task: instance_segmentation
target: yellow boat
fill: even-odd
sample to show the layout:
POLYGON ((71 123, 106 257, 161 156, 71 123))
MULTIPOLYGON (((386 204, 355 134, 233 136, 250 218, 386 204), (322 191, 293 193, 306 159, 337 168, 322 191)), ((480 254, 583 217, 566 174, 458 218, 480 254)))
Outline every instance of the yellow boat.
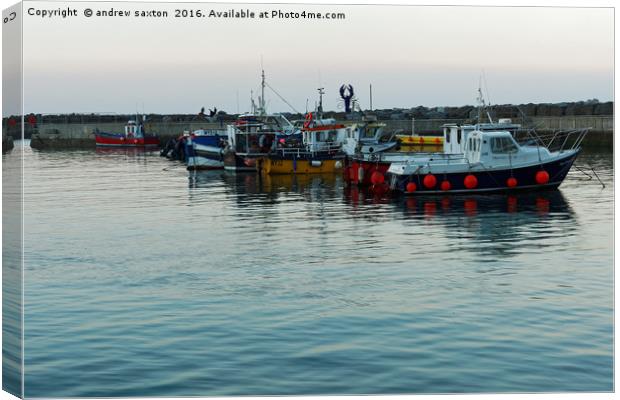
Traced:
POLYGON ((409 153, 414 152, 443 152, 443 145, 421 145, 405 144, 401 144, 398 149, 399 152, 405 152, 409 153))
POLYGON ((442 146, 443 144, 443 136, 422 136, 400 135, 396 135, 397 139, 400 141, 401 145, 409 146, 407 145, 442 146))
POLYGON ((306 153, 308 154, 300 154, 299 158, 294 156, 288 157, 282 157, 278 154, 268 156, 259 158, 257 162, 257 170, 264 174, 309 174, 332 173, 341 171, 344 164, 344 156, 335 156, 331 158, 320 157, 316 157, 316 154, 306 153))
POLYGON ((286 145, 281 143, 276 143, 276 148, 266 155, 258 159, 256 166, 257 170, 264 174, 312 174, 341 172, 346 155, 342 150, 342 139, 350 133, 350 128, 331 119, 315 119, 312 113, 308 113, 301 131, 302 135, 302 146, 297 148, 281 147, 286 145))

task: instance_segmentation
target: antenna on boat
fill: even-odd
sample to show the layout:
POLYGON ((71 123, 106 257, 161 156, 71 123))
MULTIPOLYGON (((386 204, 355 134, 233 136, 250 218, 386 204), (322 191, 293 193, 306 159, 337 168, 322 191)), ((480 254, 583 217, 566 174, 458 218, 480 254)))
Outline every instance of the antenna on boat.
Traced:
POLYGON ((263 57, 261 54, 261 96, 259 97, 259 101, 258 112, 261 116, 266 114, 265 99, 265 88, 266 84, 265 79, 265 75, 263 63, 263 57))
POLYGON ((479 80, 478 92, 478 96, 477 100, 479 104, 478 109, 478 123, 481 123, 482 119, 482 112, 484 111, 486 114, 488 118, 490 123, 493 123, 490 113, 487 108, 487 104, 486 103, 483 95, 481 85, 482 87, 482 75, 479 80))
POLYGON ((318 119, 321 119, 322 117, 323 111, 323 107, 322 98, 324 93, 325 95, 324 88, 322 87, 317 89, 319 93, 319 101, 317 109, 318 119))
POLYGON ((374 110, 373 109, 372 100, 372 84, 370 84, 370 111, 374 110))

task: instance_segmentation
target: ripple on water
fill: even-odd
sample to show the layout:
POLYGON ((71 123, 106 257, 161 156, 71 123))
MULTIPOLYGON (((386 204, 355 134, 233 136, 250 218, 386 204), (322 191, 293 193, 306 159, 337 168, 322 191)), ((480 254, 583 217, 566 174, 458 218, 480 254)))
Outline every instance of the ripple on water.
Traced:
POLYGON ((613 391, 613 270, 612 266, 613 168, 611 155, 583 154, 577 163, 595 165, 606 189, 573 169, 559 191, 511 196, 459 196, 447 198, 380 199, 347 189, 339 176, 260 177, 216 171, 190 173, 153 153, 119 152, 38 152, 26 149, 26 314, 26 396, 141 396, 309 394, 613 391))

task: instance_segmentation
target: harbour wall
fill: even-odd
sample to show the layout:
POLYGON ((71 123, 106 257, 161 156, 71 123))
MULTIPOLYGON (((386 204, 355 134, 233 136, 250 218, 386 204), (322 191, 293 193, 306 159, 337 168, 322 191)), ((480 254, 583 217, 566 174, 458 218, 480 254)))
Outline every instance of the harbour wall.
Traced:
MULTIPOLYGON (((123 122, 87 123, 39 123, 31 134, 31 147, 39 149, 68 148, 95 148, 94 132, 96 128, 104 132, 123 132, 125 123, 123 122)), ((590 132, 583 143, 584 147, 613 147, 613 138, 614 128, 612 115, 599 115, 595 116, 584 116, 530 117, 524 125, 534 127, 537 132, 544 133, 556 130, 591 128, 590 132)), ((146 131, 158 136, 163 145, 170 139, 177 137, 185 131, 192 131, 198 129, 225 129, 226 123, 198 121, 176 122, 150 122, 145 123, 146 131)), ((411 134, 413 128, 416 134, 425 135, 441 133, 441 125, 452 123, 467 123, 466 119, 416 119, 415 121, 409 120, 386 120, 380 121, 387 125, 386 130, 390 132, 401 131, 402 134, 411 134)), ((524 122, 513 118, 514 123, 524 122)))

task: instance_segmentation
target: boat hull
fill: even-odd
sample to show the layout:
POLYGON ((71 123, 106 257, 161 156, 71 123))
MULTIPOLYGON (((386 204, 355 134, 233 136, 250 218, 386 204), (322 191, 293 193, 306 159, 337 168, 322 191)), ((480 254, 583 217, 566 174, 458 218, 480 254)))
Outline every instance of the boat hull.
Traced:
POLYGON ((209 169, 220 169, 224 168, 224 160, 221 148, 214 146, 196 145, 195 143, 186 145, 186 152, 187 168, 188 170, 209 169))
POLYGON ((372 174, 377 171, 384 175, 385 175, 391 163, 373 162, 353 159, 348 162, 348 164, 344 170, 344 179, 351 184, 363 186, 368 186, 372 184, 371 179, 372 174))
POLYGON ((257 170, 264 174, 322 174, 338 172, 342 170, 344 163, 344 158, 320 159, 289 159, 266 157, 258 159, 257 170))
POLYGON ((224 153, 224 169, 231 171, 244 172, 256 172, 256 157, 236 155, 234 152, 224 153))
POLYGON ((159 146, 159 138, 154 136, 134 137, 125 137, 125 135, 108 134, 102 133, 104 134, 95 134, 96 146, 120 147, 155 147, 159 146))
POLYGON ((472 172, 468 171, 434 174, 437 183, 431 187, 426 187, 424 180, 427 174, 400 175, 387 173, 386 180, 389 184, 391 190, 409 195, 455 194, 470 193, 482 193, 505 192, 551 189, 559 187, 576 159, 578 152, 573 152, 549 162, 510 169, 503 169, 479 171, 472 172), (546 171, 549 177, 548 181, 541 183, 537 182, 537 174, 542 170, 546 171), (466 187, 466 177, 471 175, 475 176, 475 186, 466 187), (508 186, 508 178, 514 178, 516 183, 513 187, 508 186), (411 181, 415 184, 415 190, 406 188, 411 181), (442 188, 444 181, 450 182, 442 188))
POLYGON ((224 165, 223 160, 207 157, 196 155, 191 156, 187 156, 187 170, 213 169, 223 169, 224 165))
POLYGON ((403 145, 419 146, 417 145, 425 146, 442 146, 444 141, 443 136, 406 136, 397 136, 397 138, 401 143, 403 145))

